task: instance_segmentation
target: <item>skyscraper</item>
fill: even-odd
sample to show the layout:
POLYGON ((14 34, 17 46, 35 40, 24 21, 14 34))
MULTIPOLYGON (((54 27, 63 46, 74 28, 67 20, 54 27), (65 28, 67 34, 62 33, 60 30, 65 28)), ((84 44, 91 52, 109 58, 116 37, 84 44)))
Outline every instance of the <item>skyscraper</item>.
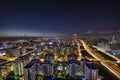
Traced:
POLYGON ((54 55, 51 53, 47 53, 45 56, 45 61, 51 61, 49 62, 54 63, 54 55))
POLYGON ((69 60, 69 61, 67 65, 67 73, 69 76, 76 77, 76 73, 79 72, 78 66, 79 68, 79 62, 76 60, 69 60))
POLYGON ((87 63, 86 61, 85 65, 86 63, 85 68, 85 78, 88 80, 97 80, 98 74, 98 69, 91 63, 87 63))
POLYGON ((45 77, 49 76, 53 74, 53 64, 49 61, 44 61, 43 65, 42 63, 41 65, 41 69, 45 77))
POLYGON ((38 59, 35 59, 33 60, 24 67, 24 79, 27 80, 35 80, 36 76, 38 71, 37 72, 38 68, 37 70, 38 65, 36 65, 40 62, 39 61, 38 59))
POLYGON ((22 76, 23 74, 23 64, 21 60, 15 60, 14 65, 14 73, 16 77, 22 76))

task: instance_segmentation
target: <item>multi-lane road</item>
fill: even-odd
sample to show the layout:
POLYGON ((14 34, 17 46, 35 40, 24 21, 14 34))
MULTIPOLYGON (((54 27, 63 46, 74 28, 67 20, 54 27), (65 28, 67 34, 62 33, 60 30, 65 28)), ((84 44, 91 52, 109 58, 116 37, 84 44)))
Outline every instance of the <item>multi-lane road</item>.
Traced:
MULTIPOLYGON (((87 52, 91 55, 96 59, 102 62, 99 62, 112 73, 117 77, 120 79, 120 67, 115 63, 111 61, 109 62, 103 62, 103 60, 106 60, 100 55, 96 54, 96 52, 89 47, 86 43, 85 41, 81 40, 79 40, 82 44, 87 52), (110 64, 110 62, 111 62, 111 63, 110 64)), ((108 56, 109 56, 109 55, 108 54, 108 56)))
MULTIPOLYGON (((11 57, 3 56, 1 57, 0 55, 0 59, 5 59, 7 61, 1 64, 0 65, 7 64, 8 62, 15 61, 15 59, 19 58, 18 57, 27 55, 36 51, 36 48, 32 50, 22 54, 22 55, 15 57, 11 57)), ((2 75, 5 76, 9 74, 9 72, 13 71, 13 64, 12 66, 8 68, 4 68, 2 71, 2 75)))
POLYGON ((96 46, 92 46, 94 47, 98 50, 99 50, 105 54, 111 57, 116 60, 117 60, 118 63, 120 63, 120 59, 109 53, 101 49, 96 46))

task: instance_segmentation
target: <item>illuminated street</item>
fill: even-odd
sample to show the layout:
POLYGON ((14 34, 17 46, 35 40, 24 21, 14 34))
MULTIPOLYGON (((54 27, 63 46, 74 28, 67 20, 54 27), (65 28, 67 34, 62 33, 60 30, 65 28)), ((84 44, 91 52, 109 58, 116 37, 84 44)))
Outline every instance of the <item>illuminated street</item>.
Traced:
POLYGON ((115 75, 119 78, 120 78, 120 67, 118 66, 117 65, 117 64, 113 62, 114 63, 107 63, 106 61, 104 62, 103 63, 103 58, 99 55, 95 55, 95 51, 94 53, 86 44, 83 40, 80 40, 86 50, 93 56, 97 59, 97 60, 102 61, 101 64, 107 68, 109 70, 115 75))
POLYGON ((30 1, 24 0, 1 0, 0 3, 0 61, 0 80, 120 80, 120 4, 119 0, 54 0, 56 1, 48 0, 28 0, 30 1))

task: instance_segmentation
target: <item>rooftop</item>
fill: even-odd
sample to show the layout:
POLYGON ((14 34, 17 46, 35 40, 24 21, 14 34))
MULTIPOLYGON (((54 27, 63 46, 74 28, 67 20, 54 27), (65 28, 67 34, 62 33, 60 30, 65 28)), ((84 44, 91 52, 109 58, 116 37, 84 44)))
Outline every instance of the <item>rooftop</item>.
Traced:
POLYGON ((93 69, 93 70, 97 69, 94 64, 90 63, 85 63, 86 65, 89 69, 93 69))
POLYGON ((34 59, 23 68, 31 68, 34 64, 35 63, 40 62, 39 59, 34 59))
POLYGON ((34 65, 34 61, 32 61, 23 68, 30 68, 34 65))

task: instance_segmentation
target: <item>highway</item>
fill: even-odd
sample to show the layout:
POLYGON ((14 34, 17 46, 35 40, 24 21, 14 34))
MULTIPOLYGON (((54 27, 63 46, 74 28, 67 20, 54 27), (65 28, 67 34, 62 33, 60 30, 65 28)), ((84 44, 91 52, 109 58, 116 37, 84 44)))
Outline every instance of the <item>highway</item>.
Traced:
MULTIPOLYGON (((117 61, 113 61, 102 59, 104 60, 100 60, 89 58, 85 58, 91 61, 95 61, 102 62, 112 63, 117 63, 117 61)), ((116 65, 117 65, 118 64, 116 64, 116 65)))
MULTIPOLYGON (((15 57, 10 57, 4 56, 0 56, 0 59, 4 59, 7 60, 7 61, 1 64, 0 65, 4 64, 8 62, 14 61, 16 59, 21 56, 24 56, 28 54, 32 53, 36 51, 36 47, 34 50, 24 53, 22 55, 15 57)), ((2 75, 5 76, 9 74, 9 72, 13 71, 13 64, 11 67, 3 69, 2 71, 2 75)))
POLYGON ((78 60, 81 60, 82 56, 81 54, 80 45, 79 41, 77 41, 77 46, 78 56, 78 60))
POLYGON ((81 55, 80 44, 77 40, 77 43, 78 55, 82 56, 81 55))
POLYGON ((34 50, 27 52, 21 55, 22 56, 27 55, 27 54, 35 52, 37 49, 38 48, 34 48, 34 50))
POLYGON ((102 61, 100 63, 111 72, 117 77, 120 79, 120 70, 119 66, 116 65, 118 64, 114 63, 103 62, 102 63, 103 57, 99 55, 95 55, 97 54, 89 47, 88 46, 83 40, 79 40, 83 45, 86 51, 88 51, 88 53, 94 57, 96 59, 100 61, 102 61))
POLYGON ((120 63, 120 59, 109 53, 101 49, 96 46, 92 46, 94 47, 98 50, 111 57, 115 59, 115 61, 116 59, 118 63, 120 63))
POLYGON ((13 67, 14 66, 7 68, 3 69, 2 74, 4 77, 8 75, 10 72, 14 70, 13 67))
MULTIPOLYGON (((15 57, 4 56, 0 56, 0 60, 1 59, 7 60, 7 63, 9 61, 13 61, 18 58, 18 57, 27 55, 28 54, 36 51, 36 47, 34 50, 24 53, 22 55, 15 57)), ((4 64, 3 62, 2 64, 4 64)), ((5 63, 6 63, 6 62, 5 61, 5 63)))

